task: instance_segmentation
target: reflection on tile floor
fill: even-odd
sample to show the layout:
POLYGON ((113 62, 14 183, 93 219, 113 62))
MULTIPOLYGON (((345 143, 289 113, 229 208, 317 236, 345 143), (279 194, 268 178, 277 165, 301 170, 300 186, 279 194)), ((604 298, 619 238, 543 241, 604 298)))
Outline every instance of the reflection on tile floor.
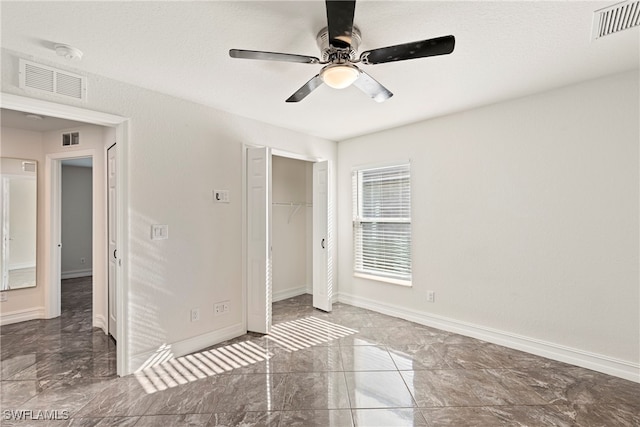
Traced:
POLYGON ((544 426, 640 426, 640 384, 468 338, 344 304, 335 304, 332 314, 312 309, 310 295, 303 295, 273 304, 274 331, 268 336, 248 334, 184 357, 158 361, 137 374, 122 378, 115 377, 115 344, 100 331, 91 329, 91 293, 81 279, 63 285, 63 315, 58 319, 25 322, 1 327, 1 410, 68 411, 71 420, 20 422, 2 419, 2 425, 71 426, 305 426, 497 426, 501 425, 544 426), (66 290, 74 297, 65 300, 66 290))

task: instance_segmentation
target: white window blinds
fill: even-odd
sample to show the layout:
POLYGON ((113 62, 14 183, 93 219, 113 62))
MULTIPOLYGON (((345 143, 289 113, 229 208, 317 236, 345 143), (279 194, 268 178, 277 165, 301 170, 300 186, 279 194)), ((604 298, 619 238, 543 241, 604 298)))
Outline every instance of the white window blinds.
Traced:
POLYGON ((354 271, 358 273, 386 278, 406 284, 410 284, 411 278, 411 205, 410 164, 355 170, 352 175, 353 197, 354 271))

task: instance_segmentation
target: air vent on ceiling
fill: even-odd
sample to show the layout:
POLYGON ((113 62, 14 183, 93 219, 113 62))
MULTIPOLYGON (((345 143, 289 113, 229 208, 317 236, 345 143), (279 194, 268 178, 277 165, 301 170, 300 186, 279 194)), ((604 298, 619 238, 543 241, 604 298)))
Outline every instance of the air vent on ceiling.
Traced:
POLYGON ((624 30, 640 25, 640 0, 632 1, 628 0, 623 2, 595 11, 593 20, 592 37, 593 40, 624 30))
POLYGON ((62 146, 64 146, 79 145, 80 141, 79 140, 79 132, 70 132, 68 133, 63 133, 62 136, 62 146))
POLYGON ((20 58, 19 87, 22 89, 63 96, 79 100, 85 100, 86 96, 86 79, 85 77, 62 70, 28 61, 20 58))

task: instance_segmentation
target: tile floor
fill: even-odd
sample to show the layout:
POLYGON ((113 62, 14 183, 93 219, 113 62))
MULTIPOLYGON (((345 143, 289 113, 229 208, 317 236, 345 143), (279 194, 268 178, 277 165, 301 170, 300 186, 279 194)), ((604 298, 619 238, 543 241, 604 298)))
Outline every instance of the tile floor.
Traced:
POLYGON ((2 327, 0 341, 2 348, 2 425, 67 426, 354 426, 640 426, 640 384, 624 380, 338 303, 331 314, 312 309, 310 294, 273 304, 274 331, 268 336, 249 334, 180 358, 171 359, 125 378, 115 378, 115 345, 101 331, 90 329, 91 300, 79 280, 63 286, 63 314, 59 319, 26 322, 2 327), (7 409, 68 411, 71 420, 18 422, 5 419, 7 409), (75 297, 65 301, 66 291, 75 297))

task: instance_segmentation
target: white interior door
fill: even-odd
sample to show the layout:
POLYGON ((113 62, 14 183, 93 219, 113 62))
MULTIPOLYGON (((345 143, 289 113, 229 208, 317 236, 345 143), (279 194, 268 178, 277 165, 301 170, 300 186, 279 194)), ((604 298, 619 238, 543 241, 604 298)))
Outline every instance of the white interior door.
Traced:
POLYGON ((247 149, 247 241, 247 330, 265 334, 269 332, 271 324, 271 226, 271 151, 268 147, 247 149))
POLYGON ((117 254, 117 226, 116 215, 117 211, 116 174, 117 169, 116 154, 116 146, 115 144, 107 150, 107 172, 108 194, 108 332, 113 338, 117 340, 117 318, 116 291, 117 265, 118 261, 117 254))
POLYGON ((330 235, 328 227, 329 175, 328 161, 313 163, 313 307, 329 312, 332 308, 332 285, 330 239, 330 235))

